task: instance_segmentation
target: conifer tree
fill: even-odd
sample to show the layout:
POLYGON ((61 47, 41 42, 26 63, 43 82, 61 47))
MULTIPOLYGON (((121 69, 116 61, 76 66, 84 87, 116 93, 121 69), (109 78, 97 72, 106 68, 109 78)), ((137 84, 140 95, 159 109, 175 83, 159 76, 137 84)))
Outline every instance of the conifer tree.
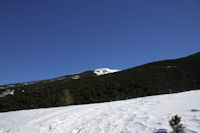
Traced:
POLYGON ((181 121, 181 117, 180 117, 177 115, 174 116, 174 118, 173 116, 169 122, 170 125, 175 133, 179 133, 183 128, 182 124, 180 123, 181 121))

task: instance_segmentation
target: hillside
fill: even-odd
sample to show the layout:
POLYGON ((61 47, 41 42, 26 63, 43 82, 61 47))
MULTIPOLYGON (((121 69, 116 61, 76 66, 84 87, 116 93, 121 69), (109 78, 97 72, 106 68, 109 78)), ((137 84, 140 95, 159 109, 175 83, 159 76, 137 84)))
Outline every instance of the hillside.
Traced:
POLYGON ((67 105, 80 104, 94 103, 110 101, 126 99, 134 98, 138 97, 170 93, 186 91, 191 90, 195 90, 200 89, 200 53, 196 53, 196 54, 183 58, 173 60, 169 60, 161 61, 150 63, 140 66, 129 69, 108 74, 96 76, 99 75, 93 72, 95 71, 89 71, 79 74, 80 77, 73 75, 66 76, 59 78, 55 78, 61 80, 46 80, 32 84, 26 84, 28 85, 20 84, 19 86, 15 85, 10 86, 2 86, 3 88, 0 93, 7 91, 13 91, 13 95, 7 95, 3 97, 0 97, 0 112, 7 111, 25 109, 48 107, 63 106, 67 105), (75 80, 71 77, 75 76, 75 80), (81 74, 85 76, 80 76, 81 74))
POLYGON ((179 93, 163 95, 145 97, 127 100, 95 104, 81 105, 62 107, 43 109, 16 111, 4 113, 0 113, 0 132, 3 133, 69 133, 121 133, 166 133, 172 131, 171 127, 169 125, 168 121, 176 114, 182 118, 181 122, 185 128, 183 133, 200 133, 200 103, 199 99, 200 95, 200 90, 195 91, 191 91, 179 93))

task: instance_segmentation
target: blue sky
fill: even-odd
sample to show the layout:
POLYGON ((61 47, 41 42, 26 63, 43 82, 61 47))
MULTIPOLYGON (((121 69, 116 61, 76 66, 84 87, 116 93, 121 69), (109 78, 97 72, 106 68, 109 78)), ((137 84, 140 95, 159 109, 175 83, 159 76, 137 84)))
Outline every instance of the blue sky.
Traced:
POLYGON ((183 57, 200 51, 200 0, 107 0, 18 0, 1 0, 0 5, 0 85, 12 83, 46 79, 73 73, 104 67, 108 67, 114 69, 124 69, 154 61, 183 57))

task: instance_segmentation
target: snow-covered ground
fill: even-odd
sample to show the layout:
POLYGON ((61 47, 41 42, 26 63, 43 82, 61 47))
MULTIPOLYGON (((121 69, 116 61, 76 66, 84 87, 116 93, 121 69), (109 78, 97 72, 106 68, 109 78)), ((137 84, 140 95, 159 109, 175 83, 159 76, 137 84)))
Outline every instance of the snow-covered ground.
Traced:
POLYGON ((71 106, 52 108, 18 111, 9 112, 5 113, 0 113, 0 133, 91 133, 157 133, 164 133, 172 131, 168 122, 171 118, 173 116, 177 114, 182 117, 182 123, 185 127, 184 132, 187 133, 200 133, 200 90, 195 91, 190 91, 181 93, 164 95, 146 97, 127 100, 94 104, 71 106))

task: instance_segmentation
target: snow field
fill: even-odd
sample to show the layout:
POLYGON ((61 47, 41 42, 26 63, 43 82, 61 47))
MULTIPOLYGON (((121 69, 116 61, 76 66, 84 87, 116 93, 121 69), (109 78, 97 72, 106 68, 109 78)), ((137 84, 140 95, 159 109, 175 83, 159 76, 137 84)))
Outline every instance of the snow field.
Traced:
POLYGON ((184 131, 186 133, 200 133, 200 90, 196 91, 190 91, 181 93, 162 95, 139 98, 127 100, 94 104, 80 105, 68 106, 64 107, 50 108, 30 110, 14 111, 12 112, 0 113, 0 133, 166 133, 171 131, 168 121, 172 118, 171 117, 177 114, 182 117, 182 123, 185 128, 184 131))

